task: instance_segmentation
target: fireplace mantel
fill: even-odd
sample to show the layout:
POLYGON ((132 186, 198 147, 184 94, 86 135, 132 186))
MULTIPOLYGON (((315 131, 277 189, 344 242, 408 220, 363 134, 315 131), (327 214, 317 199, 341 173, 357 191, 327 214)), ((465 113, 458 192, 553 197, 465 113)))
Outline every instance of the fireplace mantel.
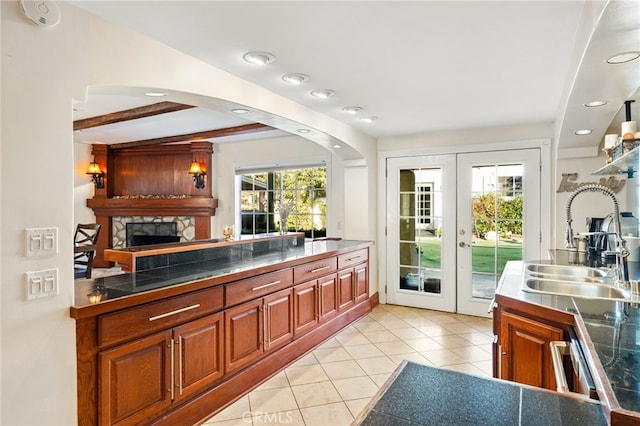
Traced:
POLYGON ((103 188, 96 188, 94 197, 86 200, 86 205, 93 210, 97 223, 102 225, 93 266, 100 267, 108 267, 112 264, 105 260, 103 254, 104 250, 111 248, 113 235, 112 218, 137 216, 148 217, 177 216, 194 217, 195 240, 207 240, 211 238, 211 217, 214 216, 219 201, 211 196, 211 166, 213 150, 211 141, 194 141, 186 144, 123 147, 94 144, 91 149, 95 159, 105 173, 103 188), (193 177, 187 172, 192 161, 197 161, 206 172, 206 188, 196 188, 192 181, 193 177))
POLYGON ((218 200, 211 197, 186 197, 184 198, 93 198, 87 200, 87 206, 93 209, 96 216, 100 215, 109 216, 206 216, 210 217, 215 215, 215 211, 218 204, 218 200))

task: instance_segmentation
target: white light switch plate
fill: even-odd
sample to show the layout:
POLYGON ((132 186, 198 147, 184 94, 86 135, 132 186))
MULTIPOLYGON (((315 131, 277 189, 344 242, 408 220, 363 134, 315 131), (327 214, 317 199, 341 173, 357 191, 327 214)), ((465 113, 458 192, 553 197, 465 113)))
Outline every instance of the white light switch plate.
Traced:
POLYGON ((57 254, 58 250, 58 227, 51 227, 47 228, 25 228, 25 240, 26 256, 30 257, 39 256, 45 256, 57 254))
POLYGON ((31 300, 44 297, 48 297, 58 295, 59 291, 58 280, 58 268, 54 268, 40 271, 31 271, 25 273, 25 279, 27 300, 31 300))

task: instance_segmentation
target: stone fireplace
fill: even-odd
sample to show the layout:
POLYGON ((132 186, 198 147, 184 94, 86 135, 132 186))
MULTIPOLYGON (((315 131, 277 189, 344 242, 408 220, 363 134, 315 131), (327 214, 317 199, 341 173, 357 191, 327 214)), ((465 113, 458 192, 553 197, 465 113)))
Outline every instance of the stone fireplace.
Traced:
POLYGON ((195 238, 195 218, 191 216, 115 216, 112 219, 112 248, 116 249, 121 248, 130 247, 134 245, 132 240, 134 235, 157 236, 175 236, 181 241, 193 241, 195 238))

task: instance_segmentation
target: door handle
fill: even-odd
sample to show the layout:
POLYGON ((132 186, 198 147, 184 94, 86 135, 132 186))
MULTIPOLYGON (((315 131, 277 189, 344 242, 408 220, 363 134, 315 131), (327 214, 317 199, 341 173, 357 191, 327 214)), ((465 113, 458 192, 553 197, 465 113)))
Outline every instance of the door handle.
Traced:
POLYGON ((470 245, 465 243, 466 242, 461 242, 463 241, 459 242, 459 244, 458 244, 460 248, 470 247, 470 245))

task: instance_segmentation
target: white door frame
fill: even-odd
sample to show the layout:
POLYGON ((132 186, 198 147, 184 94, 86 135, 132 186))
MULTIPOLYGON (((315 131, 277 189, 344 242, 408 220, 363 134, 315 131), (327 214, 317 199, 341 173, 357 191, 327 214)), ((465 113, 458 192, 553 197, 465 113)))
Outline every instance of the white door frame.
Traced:
MULTIPOLYGON (((443 154, 430 156, 389 158, 387 164, 387 193, 395 194, 394 199, 389 198, 387 224, 387 238, 396 242, 400 241, 400 210, 400 170, 422 169, 426 170, 435 169, 440 170, 441 176, 438 180, 436 192, 442 194, 438 197, 442 204, 436 211, 441 220, 441 238, 440 291, 433 293, 399 288, 400 282, 388 283, 386 294, 387 299, 393 299, 393 303, 400 305, 454 312, 456 308, 456 215, 456 197, 450 195, 456 192, 456 154, 443 154)), ((400 249, 398 245, 393 246, 389 245, 384 261, 385 265, 392 264, 388 272, 395 277, 400 277, 400 265, 395 262, 386 262, 390 258, 400 260, 400 249)))
POLYGON ((385 290, 387 283, 387 272, 386 263, 382 260, 386 258, 388 242, 386 237, 387 209, 388 198, 386 192, 386 163, 388 158, 442 154, 465 153, 515 149, 540 148, 541 152, 541 228, 542 232, 541 239, 541 248, 551 248, 552 240, 552 209, 555 205, 551 183, 551 141, 547 139, 531 139, 533 140, 514 141, 499 143, 472 145, 466 145, 432 148, 420 148, 389 151, 379 151, 378 156, 378 163, 377 186, 380 190, 378 197, 378 227, 377 242, 378 264, 378 284, 379 302, 383 304, 387 302, 385 290))
POLYGON ((457 202, 457 219, 458 237, 456 265, 457 269, 457 312, 470 315, 488 316, 490 300, 479 298, 473 296, 472 245, 471 241, 473 225, 472 209, 471 207, 473 194, 471 188, 473 168, 477 166, 494 165, 523 164, 523 180, 524 208, 523 215, 524 237, 522 251, 522 259, 540 259, 542 247, 537 234, 541 232, 540 219, 541 209, 540 200, 540 149, 529 149, 485 152, 481 153, 462 153, 457 155, 457 177, 470 185, 466 189, 464 184, 459 184, 456 192, 457 202))

